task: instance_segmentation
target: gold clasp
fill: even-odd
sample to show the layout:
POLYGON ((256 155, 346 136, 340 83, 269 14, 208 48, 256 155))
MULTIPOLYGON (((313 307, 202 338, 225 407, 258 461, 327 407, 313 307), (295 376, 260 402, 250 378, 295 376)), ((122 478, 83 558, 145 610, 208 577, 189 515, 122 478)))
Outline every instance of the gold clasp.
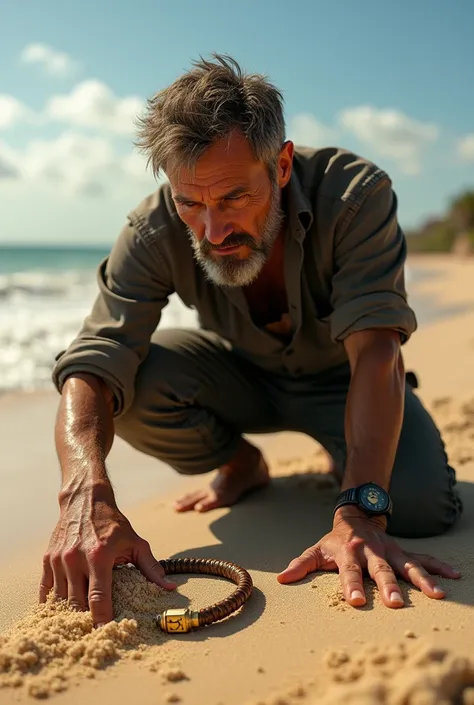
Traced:
POLYGON ((183 633, 190 632, 192 629, 199 628, 199 612, 190 610, 189 608, 184 608, 182 609, 168 609, 156 617, 157 624, 164 632, 171 633, 183 633))

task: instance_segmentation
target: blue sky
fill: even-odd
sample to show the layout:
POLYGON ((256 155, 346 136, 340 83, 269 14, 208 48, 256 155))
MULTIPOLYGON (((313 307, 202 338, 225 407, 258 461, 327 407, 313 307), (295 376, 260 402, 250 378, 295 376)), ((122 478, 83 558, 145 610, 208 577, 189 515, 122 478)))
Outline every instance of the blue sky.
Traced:
POLYGON ((472 39, 474 4, 471 0, 399 0, 395 3, 366 0, 317 1, 213 0, 166 2, 159 0, 83 0, 79 3, 68 0, 24 0, 20 3, 3 3, 0 12, 1 37, 0 52, 0 242, 112 243, 128 211, 156 185, 133 148, 133 116, 146 98, 174 80, 196 57, 215 51, 232 54, 247 71, 266 73, 285 95, 288 137, 315 147, 335 143, 371 158, 390 173, 399 198, 400 220, 407 229, 432 214, 440 213, 460 189, 474 186, 474 46, 472 39))

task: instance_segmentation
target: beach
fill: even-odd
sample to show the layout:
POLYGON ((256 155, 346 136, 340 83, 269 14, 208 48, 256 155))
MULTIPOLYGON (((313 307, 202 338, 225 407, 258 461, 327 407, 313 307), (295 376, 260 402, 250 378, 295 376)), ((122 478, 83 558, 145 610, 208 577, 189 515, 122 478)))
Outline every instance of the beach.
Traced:
MULTIPOLYGON (((149 541, 156 557, 210 557, 233 561, 249 571, 254 583, 253 595, 238 615, 187 635, 155 635, 145 629, 150 609, 177 606, 205 607, 231 593, 230 582, 206 577, 178 576, 178 592, 168 595, 152 592, 132 575, 137 593, 145 595, 149 611, 140 616, 140 605, 127 608, 127 591, 116 599, 134 624, 97 636, 87 665, 58 649, 42 681, 41 662, 22 666, 14 683, 7 683, 8 667, 1 650, 27 649, 25 640, 43 637, 42 622, 64 642, 70 625, 82 629, 88 644, 92 638, 87 622, 72 615, 34 614, 42 557, 57 517, 58 468, 52 435, 59 396, 46 383, 30 389, 6 384, 0 398, 2 445, 0 512, 0 548, 3 558, 0 574, 0 634, 0 692, 0 705, 50 696, 53 702, 63 705, 136 702, 141 705, 179 701, 186 705, 282 705, 286 703, 375 702, 424 704, 445 702, 464 685, 474 688, 474 666, 462 660, 474 654, 474 263, 474 259, 434 255, 410 257, 409 268, 417 274, 409 281, 409 294, 421 326, 404 348, 405 368, 415 371, 420 381, 419 396, 432 411, 446 441, 449 458, 456 471, 465 509, 460 523, 445 535, 431 539, 399 541, 409 551, 431 554, 457 567, 463 574, 459 581, 440 580, 448 595, 441 601, 432 601, 401 580, 406 606, 402 611, 385 608, 367 578, 368 604, 362 609, 351 608, 342 600, 337 574, 314 574, 295 585, 280 585, 275 577, 291 560, 329 531, 336 489, 327 478, 327 458, 313 440, 295 433, 251 437, 270 461, 273 483, 234 507, 206 513, 175 514, 171 503, 177 495, 209 481, 209 477, 185 478, 116 440, 107 464, 120 506, 138 533, 149 541), (18 624, 26 616, 31 622, 18 624)), ((465 691, 463 703, 474 703, 473 692, 465 691)), ((56 343, 49 331, 46 338, 49 346, 56 343)))

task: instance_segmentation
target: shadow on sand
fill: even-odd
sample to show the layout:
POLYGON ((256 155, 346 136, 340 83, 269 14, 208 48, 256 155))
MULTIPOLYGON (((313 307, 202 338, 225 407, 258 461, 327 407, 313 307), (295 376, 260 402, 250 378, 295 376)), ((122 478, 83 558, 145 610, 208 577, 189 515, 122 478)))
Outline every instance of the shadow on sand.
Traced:
MULTIPOLYGON (((336 493, 335 489, 323 488, 316 491, 311 486, 310 478, 304 475, 293 475, 275 478, 269 487, 259 491, 228 510, 226 514, 211 522, 210 529, 219 541, 219 545, 191 547, 173 557, 191 556, 230 560, 250 571, 255 570, 277 574, 286 567, 289 562, 330 530, 332 519, 332 509, 336 493)), ((465 507, 463 516, 457 525, 444 535, 428 539, 400 540, 400 544, 408 551, 431 554, 456 566, 462 571, 463 577, 458 581, 449 581, 449 601, 474 606, 474 597, 471 552, 471 546, 474 541, 474 484, 460 481, 458 485, 465 507)), ((243 610, 236 622, 232 619, 213 626, 213 636, 225 636, 254 622, 265 609, 265 597, 259 590, 255 590, 252 600, 243 610)), ((375 587, 371 580, 366 580, 368 604, 362 609, 368 610, 373 609, 375 587)), ((400 581, 407 607, 411 605, 410 593, 418 592, 417 588, 400 581)), ((199 640, 206 638, 206 634, 197 632, 187 637, 199 640)), ((304 582, 320 579, 318 573, 307 577, 304 582)), ((282 586, 283 590, 293 586, 282 586)))

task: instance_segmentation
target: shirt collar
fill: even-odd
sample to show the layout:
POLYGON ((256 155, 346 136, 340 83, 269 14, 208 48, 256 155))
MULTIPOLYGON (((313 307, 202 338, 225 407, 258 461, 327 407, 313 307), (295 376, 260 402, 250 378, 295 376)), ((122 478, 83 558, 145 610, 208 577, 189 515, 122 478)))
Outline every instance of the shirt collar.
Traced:
POLYGON ((311 205, 304 191, 299 178, 293 165, 290 180, 285 188, 286 205, 289 221, 289 225, 291 232, 298 241, 302 241, 304 238, 313 221, 313 215, 311 205))

